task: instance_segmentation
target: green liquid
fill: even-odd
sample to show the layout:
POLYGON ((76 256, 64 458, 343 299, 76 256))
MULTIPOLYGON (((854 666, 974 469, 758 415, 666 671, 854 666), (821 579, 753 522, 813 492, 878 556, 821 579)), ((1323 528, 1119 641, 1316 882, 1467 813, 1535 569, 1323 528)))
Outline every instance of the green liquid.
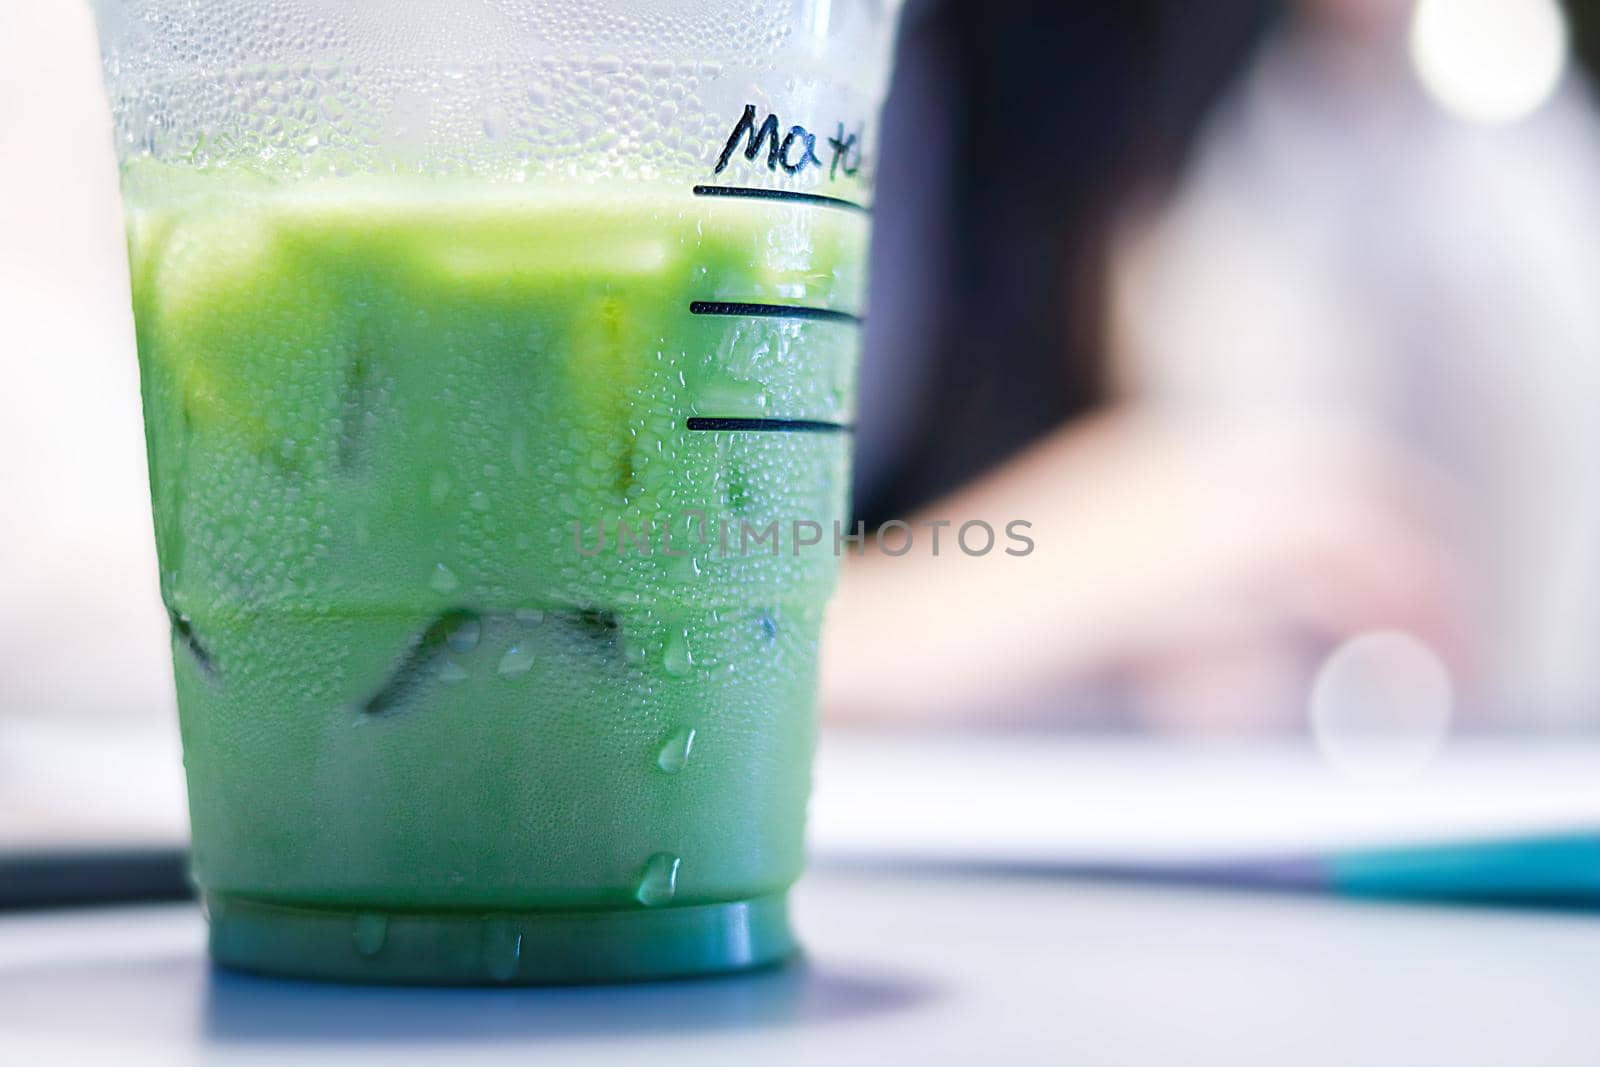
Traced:
POLYGON ((174 653, 199 883, 213 901, 214 950, 248 967, 360 977, 453 980, 633 976, 717 967, 727 904, 778 899, 799 873, 812 741, 817 630, 836 567, 830 527, 845 516, 847 434, 691 431, 694 416, 851 421, 858 327, 848 322, 690 314, 690 301, 732 301, 861 309, 867 222, 848 212, 802 205, 698 200, 685 191, 624 198, 394 179, 287 189, 235 179, 129 172, 130 258, 163 594, 174 619, 174 653), (739 551, 738 523, 786 528, 799 519, 828 529, 819 552, 739 551), (615 915, 669 913, 687 934, 617 933, 615 915), (537 923, 557 914, 612 924, 590 944, 537 923), (653 526, 650 555, 616 550, 616 521, 653 526), (247 925, 285 909, 313 909, 297 927, 247 925), (726 559, 717 542, 717 519, 735 524, 726 559), (662 552, 662 520, 671 522, 678 559, 662 552))

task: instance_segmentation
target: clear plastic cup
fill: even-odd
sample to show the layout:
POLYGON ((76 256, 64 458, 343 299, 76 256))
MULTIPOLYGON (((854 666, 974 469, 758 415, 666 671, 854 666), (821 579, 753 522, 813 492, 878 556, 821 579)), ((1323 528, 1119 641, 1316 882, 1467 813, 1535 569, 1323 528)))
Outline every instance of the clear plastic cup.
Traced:
POLYGON ((812 744, 817 633, 842 541, 876 138, 897 4, 889 0, 655 0, 98 0, 97 12, 121 166, 162 590, 170 614, 198 880, 218 962, 264 972, 360 980, 480 983, 606 981, 729 970, 779 961, 793 952, 785 895, 799 873, 812 744))

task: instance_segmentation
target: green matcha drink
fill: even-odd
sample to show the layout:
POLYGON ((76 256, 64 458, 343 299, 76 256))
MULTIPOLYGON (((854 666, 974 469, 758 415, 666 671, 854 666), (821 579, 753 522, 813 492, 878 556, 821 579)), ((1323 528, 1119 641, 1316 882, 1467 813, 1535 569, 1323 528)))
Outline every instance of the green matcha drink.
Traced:
POLYGON ((125 176, 131 269, 163 590, 170 612, 199 882, 208 898, 218 959, 260 969, 386 980, 488 981, 642 977, 762 963, 790 952, 783 895, 800 870, 818 628, 836 565, 831 526, 843 517, 859 325, 846 314, 784 315, 787 306, 856 313, 863 307, 866 217, 833 205, 693 196, 687 188, 563 189, 374 177, 290 183, 150 166, 125 176), (718 521, 758 528, 813 520, 829 532, 815 551, 717 545, 718 521), (647 549, 617 536, 618 522, 650 531, 647 549))

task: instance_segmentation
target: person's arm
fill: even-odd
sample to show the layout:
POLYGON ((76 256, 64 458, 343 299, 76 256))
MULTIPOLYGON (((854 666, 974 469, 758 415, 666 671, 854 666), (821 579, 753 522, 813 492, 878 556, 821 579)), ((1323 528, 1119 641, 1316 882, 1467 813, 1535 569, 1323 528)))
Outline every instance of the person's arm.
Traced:
MULTIPOLYGON (((872 546, 865 558, 848 559, 824 636, 821 697, 825 713, 836 719, 918 721, 1004 715, 1010 708, 1049 699, 1110 671, 1161 660, 1202 643, 1225 645, 1280 628, 1335 637, 1373 627, 1405 628, 1451 652, 1454 578, 1429 524, 1427 479, 1367 442, 1330 427, 1182 423, 1125 410, 1061 430, 1010 463, 913 518, 913 550, 896 558, 872 546), (967 555, 956 542, 960 524, 981 519, 997 532, 996 547, 982 556, 967 555), (1028 555, 1005 532, 1017 520, 1034 547, 1028 555), (937 557, 927 522, 942 521, 937 557)), ((968 547, 982 547, 983 532, 973 528, 968 547)), ((886 543, 897 550, 903 535, 894 532, 886 543)))

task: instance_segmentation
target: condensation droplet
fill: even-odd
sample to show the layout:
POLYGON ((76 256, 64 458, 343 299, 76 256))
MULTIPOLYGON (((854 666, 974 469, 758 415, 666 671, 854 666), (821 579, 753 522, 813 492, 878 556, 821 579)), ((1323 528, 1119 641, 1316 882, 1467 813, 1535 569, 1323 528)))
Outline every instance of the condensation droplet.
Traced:
POLYGON ((519 972, 523 937, 521 929, 509 921, 494 921, 485 925, 483 933, 483 961, 487 974, 496 981, 509 981, 515 978, 519 972))
POLYGON ((694 664, 693 654, 689 646, 687 630, 674 628, 670 634, 663 655, 663 666, 668 674, 679 677, 689 674, 694 664))
POLYGON ((448 594, 456 591, 460 585, 460 581, 451 569, 443 563, 437 563, 430 581, 430 587, 436 592, 442 594, 448 594))
POLYGON ((624 659, 633 666, 642 666, 648 658, 648 650, 644 642, 639 635, 630 631, 624 636, 623 649, 624 659))
POLYGON ((447 636, 446 641, 449 647, 454 651, 461 653, 471 652, 478 644, 481 636, 482 628, 480 620, 473 616, 468 616, 462 620, 456 628, 447 636))
POLYGON ((497 667, 497 673, 503 677, 515 677, 527 674, 532 668, 534 661, 534 656, 531 650, 520 645, 512 645, 502 656, 497 667))
POLYGON ((429 494, 431 502, 436 506, 443 505, 449 497, 452 485, 450 477, 445 471, 435 471, 431 477, 429 487, 429 494))
POLYGON ((680 857, 667 852, 658 852, 651 856, 645 865, 635 895, 638 901, 648 907, 660 906, 670 902, 676 891, 676 884, 680 863, 680 857))
POLYGON ((388 930, 388 920, 385 916, 376 914, 361 914, 356 917, 353 924, 352 938, 355 949, 362 957, 371 957, 378 954, 386 942, 388 930))
POLYGON ((674 732, 663 745, 657 756, 657 765, 663 771, 669 774, 676 774, 683 770, 688 761, 697 732, 694 727, 684 727, 674 732))

